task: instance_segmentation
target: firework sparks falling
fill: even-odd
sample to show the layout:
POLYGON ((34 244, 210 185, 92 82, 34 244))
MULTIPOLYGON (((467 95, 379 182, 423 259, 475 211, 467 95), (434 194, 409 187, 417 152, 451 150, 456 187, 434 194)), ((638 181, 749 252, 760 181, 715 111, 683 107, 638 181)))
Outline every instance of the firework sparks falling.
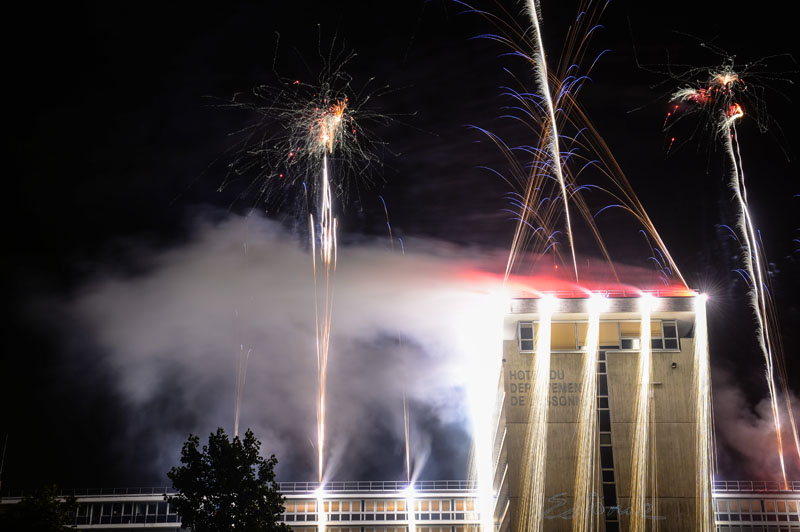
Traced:
MULTIPOLYGON (((504 95, 511 99, 508 117, 529 127, 536 141, 518 146, 508 145, 497 135, 478 127, 503 153, 509 169, 506 173, 488 169, 515 188, 509 196, 516 225, 505 273, 506 283, 520 266, 525 250, 533 260, 551 254, 556 269, 563 262, 558 235, 567 235, 575 278, 579 278, 571 211, 580 213, 616 278, 616 270, 595 221, 598 215, 610 208, 619 208, 631 214, 644 231, 652 261, 657 265, 661 280, 666 286, 676 281, 685 286, 683 278, 646 212, 607 145, 578 104, 576 97, 591 68, 583 72, 580 66, 588 40, 605 5, 589 1, 581 3, 581 12, 567 33, 565 53, 552 72, 548 70, 539 25, 539 11, 536 2, 529 1, 527 10, 531 23, 523 28, 512 21, 469 7, 492 22, 501 34, 483 36, 506 46, 536 73, 536 90, 527 89, 521 77, 514 77, 515 86, 503 87, 504 95), (580 184, 578 178, 586 171, 596 171, 611 184, 604 186, 580 184), (611 198, 611 203, 600 208, 590 207, 585 195, 596 190, 611 198)), ((527 402, 530 406, 524 446, 525 460, 521 472, 521 492, 516 524, 518 530, 537 531, 542 529, 545 483, 547 403, 546 398, 550 357, 550 322, 553 312, 545 309, 546 301, 540 301, 540 319, 538 323, 532 385, 527 402)), ((574 525, 578 531, 594 519, 592 501, 597 480, 594 471, 597 420, 592 419, 596 398, 586 396, 582 402, 580 444, 584 450, 576 473, 574 525)), ((647 472, 645 468, 640 472, 641 516, 645 514, 647 472)), ((641 465, 646 466, 651 440, 645 432, 642 441, 641 465)), ((592 381, 597 368, 585 369, 585 382, 592 381)), ((644 357, 648 369, 650 341, 648 329, 644 357)), ((642 407, 645 421, 643 430, 648 431, 646 402, 642 407)), ((649 371, 644 387, 649 387, 649 371)))
POLYGON ((316 490, 316 501, 318 520, 318 530, 321 532, 326 529, 326 523, 327 519, 325 505, 325 494, 322 485, 316 490))
POLYGON ((765 373, 776 434, 779 459, 784 485, 787 481, 781 427, 780 413, 778 408, 773 361, 774 356, 769 335, 769 327, 766 320, 766 304, 764 292, 764 278, 759 251, 755 247, 755 233, 749 211, 744 186, 744 178, 734 124, 735 118, 727 118, 725 122, 728 133, 725 144, 732 166, 730 186, 733 190, 740 209, 740 215, 737 227, 742 237, 743 255, 745 266, 752 282, 750 292, 751 304, 757 323, 756 333, 759 345, 765 360, 765 373), (736 151, 733 150, 736 143, 736 151))
POLYGON ((527 450, 523 464, 522 493, 520 504, 520 514, 517 524, 519 532, 528 531, 538 532, 542 529, 545 489, 545 473, 547 453, 547 428, 549 405, 547 400, 550 386, 551 330, 552 316, 556 309, 556 299, 551 296, 545 296, 540 299, 538 308, 540 316, 536 329, 536 351, 533 363, 533 371, 529 413, 525 447, 527 450))
POLYGON ((412 479, 410 443, 410 419, 406 396, 404 392, 403 397, 403 412, 404 426, 405 448, 405 465, 407 480, 410 483, 412 479))
POLYGON ((336 179, 328 183, 334 196, 346 204, 358 184, 370 184, 375 174, 373 170, 380 162, 375 149, 381 143, 370 129, 376 125, 387 125, 391 120, 369 107, 373 99, 386 93, 387 87, 373 88, 370 79, 359 89, 353 88, 353 79, 343 69, 355 58, 355 54, 341 49, 334 51, 335 41, 329 54, 319 53, 325 61, 314 83, 277 76, 277 84, 256 86, 251 93, 241 93, 220 106, 253 112, 258 119, 234 134, 240 140, 233 147, 233 157, 228 166, 228 172, 220 190, 235 182, 239 177, 255 175, 241 196, 255 195, 258 202, 263 204, 268 212, 286 208, 301 212, 307 208, 304 200, 307 191, 313 198, 322 195, 324 167, 335 168, 336 179))
POLYGON ((584 361, 581 380, 583 384, 578 417, 578 449, 574 498, 575 502, 572 523, 572 532, 582 532, 595 530, 597 526, 597 515, 593 504, 598 483, 596 475, 598 446, 597 439, 597 377, 600 315, 603 311, 606 302, 596 293, 589 300, 589 321, 584 350, 584 361))
MULTIPOLYGON (((322 483, 324 473, 327 376, 328 359, 333 312, 333 279, 336 268, 336 219, 333 215, 332 202, 327 167, 327 155, 323 155, 323 177, 322 198, 320 210, 322 214, 319 238, 320 245, 319 256, 321 271, 317 268, 318 259, 315 252, 317 239, 313 215, 310 215, 310 225, 315 293, 315 318, 317 363, 318 369, 318 393, 317 412, 318 434, 317 448, 318 454, 318 481, 322 483), (320 298, 320 291, 324 292, 320 298)), ((327 144, 328 138, 320 138, 321 142, 327 144)))
POLYGON ((711 383, 709 359, 708 332, 706 314, 706 305, 707 295, 700 294, 695 297, 695 324, 693 354, 694 381, 693 392, 695 401, 696 431, 695 445, 696 459, 698 466, 696 482, 696 525, 695 529, 699 532, 713 532, 715 528, 715 522, 712 499, 712 484, 714 468, 714 442, 712 425, 711 398, 711 383))
MULTIPOLYGON (((578 278, 576 239, 579 220, 590 231, 611 272, 616 276, 616 269, 597 224, 597 216, 612 207, 630 213, 647 233, 663 257, 661 270, 668 272, 665 284, 675 279, 685 285, 683 278, 655 227, 604 140, 578 103, 577 96, 602 53, 598 55, 586 70, 581 66, 585 58, 587 45, 596 29, 606 4, 590 1, 582 2, 578 16, 566 32, 564 52, 552 69, 548 69, 539 28, 539 10, 535 2, 530 2, 527 11, 531 23, 522 26, 515 21, 476 8, 457 0, 471 12, 480 14, 496 28, 498 33, 479 36, 499 43, 510 50, 508 55, 521 58, 536 75, 536 90, 527 86, 528 69, 523 77, 512 74, 513 83, 502 87, 502 95, 509 100, 503 116, 527 128, 536 141, 518 145, 508 144, 499 136, 481 127, 472 126, 498 147, 504 157, 505 169, 485 168, 512 186, 509 211, 516 223, 506 267, 506 281, 517 272, 535 264, 524 264, 524 258, 534 261, 550 255, 556 268, 567 261, 563 257, 561 239, 567 239, 573 278, 578 278), (579 183, 587 173, 599 173, 600 184, 579 183), (594 198, 602 200, 605 195, 610 203, 595 205, 594 198)), ((501 12, 507 11, 497 2, 501 12)))
POLYGON ((413 487, 413 483, 409 482, 408 486, 405 491, 405 501, 408 518, 408 532, 416 532, 416 509, 415 492, 413 487))
POLYGON ((496 499, 494 488, 495 461, 494 452, 494 438, 499 418, 498 386, 502 364, 501 350, 502 342, 503 318, 509 307, 508 296, 502 292, 480 296, 474 307, 466 311, 461 319, 465 330, 473 331, 470 337, 461 339, 462 343, 459 347, 467 356, 467 398, 472 426, 473 442, 469 476, 476 481, 477 493, 477 508, 480 518, 480 527, 483 532, 494 532, 494 510, 496 499))
MULTIPOLYGON (((777 328, 775 309, 769 291, 769 279, 764 269, 765 253, 756 236, 757 232, 749 207, 742 159, 736 125, 745 115, 744 105, 755 110, 754 119, 762 130, 766 129, 767 120, 761 95, 767 88, 751 82, 749 87, 744 80, 748 73, 756 80, 760 79, 757 68, 763 64, 764 60, 739 67, 727 56, 722 66, 704 69, 691 69, 678 78, 684 85, 671 94, 671 101, 679 103, 691 103, 695 106, 687 111, 702 113, 705 122, 722 144, 729 169, 729 187, 733 192, 737 209, 737 237, 742 249, 742 258, 749 288, 750 305, 756 322, 756 339, 764 360, 766 381, 776 436, 776 444, 784 485, 787 483, 780 411, 778 406, 777 377, 775 373, 775 365, 785 373, 777 328), (686 83, 685 79, 697 77, 704 74, 703 82, 686 83)), ((789 393, 786 376, 782 374, 783 392, 787 399, 788 415, 797 453, 800 458, 800 440, 791 406, 788 402, 789 393)))
POLYGON ((635 420, 632 450, 633 460, 631 471, 631 532, 644 532, 647 518, 647 489, 649 448, 651 379, 652 375, 651 364, 651 329, 650 320, 653 297, 644 293, 640 300, 641 323, 640 328, 639 362, 637 372, 635 406, 635 420))
POLYGON ((234 437, 238 437, 241 405, 243 398, 247 372, 247 368, 250 356, 252 352, 252 348, 248 348, 245 352, 244 344, 240 344, 240 350, 238 362, 236 385, 235 411, 234 422, 234 437))
MULTIPOLYGON (((317 376, 317 435, 315 448, 320 490, 330 472, 326 470, 327 377, 333 317, 334 281, 337 264, 337 236, 336 199, 342 205, 346 202, 355 182, 367 183, 378 160, 374 148, 378 143, 364 124, 388 123, 388 118, 366 107, 372 97, 383 93, 385 89, 371 90, 369 80, 360 91, 352 90, 352 79, 343 69, 356 55, 336 47, 335 38, 329 53, 320 55, 324 63, 315 83, 279 77, 276 85, 257 86, 250 95, 240 94, 222 106, 254 111, 259 119, 237 133, 243 138, 235 149, 222 189, 237 177, 254 173, 256 177, 243 195, 255 194, 257 202, 263 204, 268 212, 288 206, 295 213, 306 212, 313 267, 317 376)), ((326 525, 321 491, 318 528, 322 531, 326 525)))
POLYGON ((539 25, 539 15, 535 0, 530 0, 528 6, 536 40, 536 70, 538 82, 547 110, 549 118, 549 147, 553 165, 560 188, 563 202, 567 232, 573 264, 576 282, 578 280, 578 272, 572 228, 569 211, 569 197, 567 193, 561 161, 562 161, 557 124, 553 102, 549 87, 547 63, 539 25))

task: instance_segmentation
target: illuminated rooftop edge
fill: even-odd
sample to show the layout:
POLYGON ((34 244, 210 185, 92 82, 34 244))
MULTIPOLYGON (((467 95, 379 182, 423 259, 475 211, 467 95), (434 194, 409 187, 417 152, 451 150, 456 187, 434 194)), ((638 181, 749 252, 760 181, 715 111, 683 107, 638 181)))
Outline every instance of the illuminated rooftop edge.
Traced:
MULTIPOLYGON (((676 296, 660 296, 653 292, 642 292, 635 295, 608 295, 603 292, 592 292, 604 298, 606 307, 603 313, 639 312, 641 298, 648 295, 652 297, 650 307, 652 312, 694 312, 697 298, 699 294, 694 293, 690 295, 676 296)), ((584 313, 588 311, 587 303, 591 298, 586 294, 562 297, 555 293, 545 293, 537 297, 515 298, 510 301, 510 314, 531 313, 538 314, 541 305, 547 304, 551 311, 557 313, 584 313)))

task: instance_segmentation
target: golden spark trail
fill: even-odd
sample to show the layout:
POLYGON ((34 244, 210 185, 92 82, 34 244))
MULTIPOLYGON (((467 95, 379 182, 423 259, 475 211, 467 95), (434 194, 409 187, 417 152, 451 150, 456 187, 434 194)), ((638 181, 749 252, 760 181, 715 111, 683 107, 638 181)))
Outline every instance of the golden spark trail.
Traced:
POLYGON ((405 393, 403 393, 403 404, 404 424, 405 446, 405 462, 407 478, 407 481, 410 485, 412 475, 411 472, 410 447, 410 431, 409 414, 407 405, 407 401, 405 393))
POLYGON ((652 296, 645 294, 640 299, 641 324, 640 329, 640 351, 637 372, 635 410, 635 420, 632 453, 631 486, 631 501, 630 532, 645 532, 648 470, 650 415, 651 360, 651 326, 650 322, 652 303, 652 296))
POLYGON ((549 87, 547 64, 538 20, 539 16, 535 0, 530 0, 528 6, 535 32, 537 44, 537 60, 538 66, 537 73, 540 89, 546 103, 550 122, 550 134, 551 140, 549 144, 553 164, 560 187, 563 200, 567 232, 573 263, 576 283, 578 279, 578 272, 569 209, 569 201, 566 189, 564 177, 561 166, 561 154, 559 144, 559 137, 554 108, 549 87))
POLYGON ((755 246, 756 241, 754 228, 749 212, 744 184, 744 178, 736 135, 735 120, 742 116, 740 107, 739 112, 723 119, 725 146, 732 167, 730 184, 739 205, 740 214, 737 226, 741 234, 744 248, 743 253, 744 262, 752 287, 749 293, 757 324, 756 331, 758 342, 765 360, 765 371, 777 441, 779 458, 784 487, 788 487, 785 465, 780 416, 777 400, 773 362, 773 356, 770 343, 768 328, 765 317, 766 313, 764 291, 764 282, 759 252, 755 246), (736 141, 736 150, 733 148, 736 141))
POLYGON ((242 402, 246 379, 248 362, 253 348, 248 349, 245 353, 243 344, 240 344, 240 351, 238 369, 237 375, 236 392, 235 417, 234 422, 234 437, 238 436, 241 402, 242 402))
POLYGON ((326 515, 325 508, 324 493, 322 485, 316 490, 316 500, 318 520, 318 532, 324 532, 326 528, 326 515))
POLYGON ((770 280, 765 273, 766 255, 763 246, 759 246, 759 237, 749 209, 743 166, 736 124, 744 115, 743 102, 750 102, 755 112, 755 119, 763 127, 759 114, 763 112, 763 103, 759 95, 763 89, 755 85, 759 76, 752 67, 763 64, 763 60, 743 66, 744 72, 753 71, 754 78, 749 85, 758 90, 749 89, 739 74, 734 71, 733 57, 728 57, 723 65, 715 71, 704 69, 691 69, 688 73, 694 74, 705 70, 709 75, 709 80, 701 87, 689 85, 681 88, 673 94, 672 101, 696 103, 697 109, 705 114, 719 137, 730 166, 729 186, 734 193, 737 211, 736 236, 742 247, 743 276, 747 276, 749 303, 756 322, 756 339, 765 363, 765 374, 776 435, 777 447, 784 487, 788 486, 786 477, 781 415, 778 407, 776 365, 782 381, 787 407, 790 426, 798 456, 800 456, 800 437, 789 400, 788 386, 774 302, 769 291, 770 280))
POLYGON ((576 473, 572 527, 573 532, 583 532, 596 530, 598 525, 596 509, 594 505, 597 485, 596 471, 597 465, 596 459, 598 446, 597 439, 597 375, 599 336, 599 321, 604 301, 598 294, 593 294, 588 302, 589 308, 589 321, 584 350, 584 361, 582 373, 583 385, 578 417, 578 459, 576 473))
MULTIPOLYGON (((320 31, 319 48, 320 69, 314 80, 278 77, 278 85, 257 85, 250 94, 238 92, 224 107, 254 111, 260 118, 240 130, 234 159, 228 164, 228 172, 220 190, 231 180, 255 171, 257 179, 247 191, 258 191, 258 201, 276 207, 293 200, 299 213, 303 199, 308 217, 314 288, 315 348, 317 371, 316 421, 317 439, 310 445, 316 449, 319 488, 324 491, 325 481, 332 475, 327 442, 327 373, 331 340, 335 273, 337 265, 337 220, 334 215, 334 198, 346 202, 351 181, 369 182, 371 167, 380 160, 372 150, 378 143, 366 123, 388 124, 391 119, 366 106, 372 97, 385 93, 389 86, 376 89, 369 88, 370 82, 354 92, 353 79, 343 68, 356 56, 333 38, 329 52, 323 51, 320 31)), ((324 505, 318 519, 320 530, 325 528, 324 505)))
MULTIPOLYGON (((607 145, 580 106, 577 95, 599 57, 585 70, 580 66, 587 53, 587 45, 599 24, 599 18, 608 4, 582 1, 579 15, 567 31, 562 56, 548 68, 539 21, 539 9, 534 0, 528 0, 524 5, 524 15, 532 20, 523 25, 512 19, 474 7, 464 0, 458 2, 486 19, 498 32, 482 36, 510 49, 511 55, 523 58, 527 68, 534 71, 536 89, 528 88, 527 75, 519 76, 509 71, 514 83, 504 87, 504 97, 511 99, 511 113, 503 118, 512 118, 526 127, 536 140, 528 145, 512 146, 499 136, 483 128, 474 126, 488 137, 503 154, 506 170, 489 169, 515 189, 508 195, 516 222, 503 279, 507 282, 516 270, 522 269, 522 262, 549 255, 559 264, 565 258, 557 235, 564 233, 559 228, 565 224, 576 281, 579 276, 573 216, 577 213, 591 232, 614 277, 618 280, 616 269, 596 223, 596 215, 608 208, 622 209, 630 213, 657 242, 666 264, 656 260, 665 278, 685 284, 672 258, 607 145), (610 187, 593 184, 578 186, 583 171, 597 171, 610 182, 610 187), (582 194, 600 191, 610 196, 611 203, 599 211, 582 194)), ((496 1, 505 16, 510 13, 496 1)))
MULTIPOLYGON (((322 280, 325 292, 322 308, 320 312, 319 283, 316 250, 316 235, 313 215, 310 216, 312 256, 314 267, 316 343, 318 374, 317 420, 318 430, 317 450, 318 454, 318 481, 320 485, 318 496, 318 528, 320 532, 325 531, 325 518, 322 497, 322 487, 324 475, 326 412, 326 390, 328 358, 332 318, 333 292, 333 277, 336 267, 336 232, 337 222, 332 213, 332 198, 328 175, 327 153, 323 157, 323 173, 321 207, 319 260, 322 266, 324 276, 322 280)), ((323 141, 328 141, 324 136, 323 141)))
MULTIPOLYGON (((763 322, 764 343, 768 350, 770 364, 767 365, 767 373, 768 385, 771 384, 770 394, 779 450, 779 454, 784 481, 784 488, 788 489, 788 482, 785 471, 782 425, 779 411, 773 364, 777 357, 773 348, 768 320, 766 285, 767 280, 763 273, 763 269, 761 265, 761 252, 758 247, 755 232, 755 225, 750 216, 740 147, 734 121, 744 115, 741 107, 736 105, 738 112, 729 120, 732 133, 732 140, 735 144, 738 163, 737 172, 740 176, 739 182, 741 187, 741 197, 744 206, 743 211, 751 239, 754 263, 759 282, 758 291, 760 306, 763 322)), ((800 442, 787 388, 783 391, 787 402, 787 411, 797 452, 800 458, 800 442)))
POLYGON ((481 532, 495 532, 494 513, 496 497, 494 486, 495 471, 494 439, 498 426, 500 403, 498 393, 502 364, 503 319, 509 309, 508 295, 501 291, 479 296, 478 300, 472 301, 464 306, 465 311, 459 319, 465 333, 456 346, 466 355, 467 393, 473 439, 469 462, 469 477, 476 481, 476 507, 481 532))
POLYGON ((536 330, 536 352, 534 357, 533 380, 530 398, 530 407, 525 447, 526 451, 523 467, 522 488, 522 495, 520 499, 520 516, 517 523, 517 532, 538 532, 542 530, 547 449, 548 396, 550 373, 550 358, 552 314, 555 310, 556 300, 551 295, 540 298, 538 307, 539 319, 536 330))
POLYGON ((413 482, 410 481, 405 491, 406 498, 405 499, 406 509, 408 518, 407 522, 408 526, 408 532, 416 532, 416 514, 415 492, 413 486, 413 482))
POLYGON ((693 393, 695 401, 696 436, 695 447, 697 469, 696 478, 696 524, 695 529, 699 532, 715 532, 715 522, 712 497, 712 486, 714 466, 714 446, 712 423, 711 400, 711 386, 707 321, 706 316, 706 294, 698 294, 695 299, 695 327, 693 353, 693 363, 694 373, 693 393))
MULTIPOLYGON (((315 301, 317 305, 317 348, 319 379, 318 422, 319 481, 322 482, 324 453, 325 430, 326 384, 328 358, 332 317, 333 291, 333 277, 336 267, 336 220, 332 215, 331 189, 329 185, 326 154, 323 165, 322 213, 320 243, 320 259, 324 267, 324 280, 325 296, 321 321, 319 317, 319 303, 315 301)), ((316 257, 315 259, 315 287, 317 282, 316 257)))

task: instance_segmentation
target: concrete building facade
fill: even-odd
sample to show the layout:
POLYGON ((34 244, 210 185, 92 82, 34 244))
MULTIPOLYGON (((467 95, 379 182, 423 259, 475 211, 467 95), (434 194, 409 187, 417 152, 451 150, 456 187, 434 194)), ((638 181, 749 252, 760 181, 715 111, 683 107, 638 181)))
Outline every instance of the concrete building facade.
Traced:
MULTIPOLYGON (((542 299, 515 299, 504 323, 503 367, 500 379, 501 401, 495 439, 496 464, 495 489, 498 494, 495 518, 499 532, 519 530, 525 503, 520 499, 531 494, 524 484, 536 481, 526 471, 526 460, 532 452, 530 428, 531 403, 537 400, 532 394, 540 322, 549 323, 549 373, 545 400, 547 404, 546 452, 541 523, 542 531, 571 531, 576 507, 575 492, 579 455, 578 437, 580 404, 585 398, 585 357, 596 356, 596 427, 594 431, 591 462, 594 473, 589 504, 600 531, 632 530, 634 445, 636 432, 642 430, 641 419, 637 420, 637 373, 642 353, 642 311, 639 297, 608 298, 600 315, 597 352, 587 355, 589 321, 588 298, 557 298, 548 320, 543 321, 542 299)), ((648 311, 650 335, 645 356, 649 356, 650 372, 647 394, 649 401, 646 421, 647 449, 647 478, 644 522, 647 530, 678 531, 696 530, 695 519, 699 504, 711 505, 711 499, 699 500, 697 480, 710 464, 699 464, 697 454, 698 417, 697 400, 693 393, 696 379, 694 359, 695 297, 652 297, 648 311)))

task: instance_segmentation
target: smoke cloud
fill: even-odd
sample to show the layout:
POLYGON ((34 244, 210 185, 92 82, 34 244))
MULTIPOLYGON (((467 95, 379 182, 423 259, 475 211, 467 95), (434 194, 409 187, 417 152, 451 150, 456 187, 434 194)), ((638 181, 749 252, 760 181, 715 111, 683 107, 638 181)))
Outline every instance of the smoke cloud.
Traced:
MULTIPOLYGON (((723 478, 731 480, 767 480, 774 481, 782 478, 776 434, 770 400, 765 397, 754 405, 749 401, 741 387, 732 381, 731 377, 722 369, 716 367, 713 371, 714 378, 713 401, 716 438, 720 472, 723 478)), ((779 413, 781 418, 785 465, 788 480, 800 478, 800 460, 789 422, 785 397, 778 397, 779 413)), ((790 392, 790 401, 796 420, 800 412, 800 399, 790 392)))
MULTIPOLYGON (((178 462, 180 446, 190 431, 203 437, 220 425, 233 432, 238 366, 247 359, 239 432, 250 426, 261 440, 263 451, 279 457, 278 475, 281 480, 316 480, 316 397, 317 391, 313 273, 309 251, 276 223, 255 215, 247 217, 229 216, 223 221, 200 220, 186 244, 152 254, 143 272, 129 276, 107 276, 88 285, 62 308, 100 353, 130 411, 126 423, 129 433, 118 437, 137 442, 137 452, 156 479, 178 462)), ((469 258, 441 245, 428 242, 406 243, 406 254, 388 252, 384 241, 340 247, 335 284, 333 328, 329 359, 327 460, 330 479, 405 478, 403 395, 409 402, 414 461, 424 477, 464 478, 469 447, 468 426, 460 345, 473 331, 465 330, 462 317, 484 297, 474 280, 463 280, 461 265, 469 258)))
MULTIPOLYGON (((84 286, 68 300, 47 308, 48 320, 61 322, 72 355, 103 369, 125 406, 125 431, 109 444, 150 482, 165 482, 165 472, 178 462, 181 444, 190 432, 203 437, 220 425, 233 434, 237 381, 240 364, 247 361, 241 405, 240 432, 251 427, 262 442, 262 451, 277 454, 280 480, 316 480, 316 403, 317 385, 313 273, 309 250, 278 223, 256 215, 245 217, 229 215, 220 221, 218 216, 199 217, 187 242, 169 249, 148 252, 139 247, 131 253, 147 261, 134 275, 107 274, 84 286)), ((335 279, 334 312, 328 377, 327 480, 406 479, 403 400, 406 396, 410 410, 412 459, 415 474, 423 478, 461 478, 465 476, 470 443, 464 354, 483 332, 468 326, 498 283, 489 276, 477 274, 475 269, 492 257, 432 241, 407 241, 405 254, 389 251, 384 240, 341 246, 335 279)), ((755 479, 779 479, 771 414, 766 399, 752 409, 744 395, 718 367, 715 371, 714 404, 719 458, 726 476, 755 479)), ((789 431, 784 438, 790 477, 800 473, 789 431)), ((627 278, 653 279, 653 271, 623 267, 627 278)))

